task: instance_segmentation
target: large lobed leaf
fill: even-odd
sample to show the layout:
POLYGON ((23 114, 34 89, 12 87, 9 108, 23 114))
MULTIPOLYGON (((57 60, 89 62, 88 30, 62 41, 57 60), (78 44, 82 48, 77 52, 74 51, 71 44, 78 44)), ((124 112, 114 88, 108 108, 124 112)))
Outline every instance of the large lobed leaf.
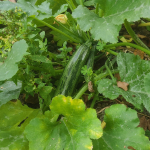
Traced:
POLYGON ((118 68, 122 83, 123 82, 125 82, 129 84, 128 92, 116 86, 118 85, 114 84, 112 80, 108 79, 103 79, 99 81, 98 85, 98 89, 99 93, 101 93, 106 97, 111 98, 109 99, 114 99, 121 95, 129 102, 131 103, 136 107, 140 109, 142 109, 144 104, 144 106, 150 113, 150 91, 149 93, 150 85, 150 62, 145 60, 143 60, 138 56, 132 55, 134 54, 119 53, 117 56, 117 60, 118 68))
POLYGON ((149 150, 150 148, 150 143, 148 137, 145 136, 145 133, 143 129, 139 127, 137 127, 139 124, 139 120, 137 116, 137 112, 136 111, 126 107, 125 105, 115 104, 117 105, 113 105, 109 108, 105 110, 105 112, 104 121, 106 122, 106 126, 103 131, 103 135, 100 139, 96 140, 93 141, 93 146, 94 146, 93 150, 128 150, 129 147, 132 147, 137 150, 149 150))
POLYGON ((18 70, 18 66, 17 63, 22 60, 23 56, 28 53, 26 53, 26 52, 28 48, 28 46, 25 40, 19 40, 21 41, 17 41, 12 47, 12 50, 8 53, 8 57, 7 58, 1 66, 0 64, 0 81, 2 81, 8 79, 9 79, 15 75, 18 70))
POLYGON ((82 100, 78 99, 74 99, 74 100, 70 97, 66 97, 62 95, 53 98, 52 102, 50 106, 51 111, 46 112, 44 117, 42 118, 36 118, 32 120, 26 128, 25 131, 26 136, 29 141, 29 149, 34 150, 48 149, 55 150, 61 150, 65 149, 70 150, 88 150, 92 149, 92 142, 89 138, 95 139, 99 139, 102 135, 102 133, 101 124, 97 117, 96 112, 94 109, 86 109, 85 111, 85 106, 82 100), (62 115, 65 116, 60 119, 62 120, 57 121, 56 122, 58 115, 62 115))
POLYGON ((67 10, 68 6, 65 1, 66 0, 31 0, 33 1, 25 0, 18 0, 18 2, 16 3, 12 3, 8 1, 0 2, 0 10, 6 11, 14 9, 17 7, 21 8, 24 11, 29 15, 27 16, 31 16, 35 15, 36 17, 37 18, 41 20, 45 20, 44 19, 52 17, 52 10, 53 12, 53 16, 54 14, 57 15, 59 13, 61 13, 67 10))
POLYGON ((29 149, 28 144, 29 144, 23 133, 25 127, 31 119, 35 117, 38 113, 39 110, 35 110, 27 107, 28 106, 23 106, 19 100, 15 101, 17 102, 13 102, 11 101, 4 105, 0 107, 0 149, 3 150, 3 149, 10 150, 27 150, 29 149), (22 123, 21 125, 21 121, 22 123))
POLYGON ((9 101, 13 99, 17 99, 18 98, 21 91, 22 85, 23 84, 19 81, 18 80, 17 85, 12 81, 8 81, 4 83, 5 84, 0 85, 1 89, 0 87, 0 107, 4 104, 5 104, 9 101))
POLYGON ((0 10, 6 11, 14 9, 17 7, 20 8, 30 16, 35 15, 38 19, 42 20, 46 18, 50 18, 52 15, 52 10, 48 7, 50 7, 50 3, 49 3, 46 1, 45 1, 39 5, 37 6, 35 5, 35 1, 32 1, 30 2, 26 0, 20 0, 16 3, 12 3, 8 1, 0 2, 0 10))
POLYGON ((119 40, 117 40, 118 33, 119 35, 120 25, 125 21, 123 20, 128 19, 128 21, 136 21, 140 19, 140 17, 149 17, 150 5, 150 1, 148 0, 140 1, 142 0, 127 0, 123 1, 113 0, 92 0, 96 3, 100 4, 100 7, 103 11, 103 17, 101 18, 96 14, 85 7, 80 5, 74 10, 73 14, 72 14, 74 18, 77 18, 77 21, 80 26, 82 30, 87 31, 91 30, 90 31, 94 39, 97 40, 101 39, 105 42, 108 42, 115 43, 119 40))

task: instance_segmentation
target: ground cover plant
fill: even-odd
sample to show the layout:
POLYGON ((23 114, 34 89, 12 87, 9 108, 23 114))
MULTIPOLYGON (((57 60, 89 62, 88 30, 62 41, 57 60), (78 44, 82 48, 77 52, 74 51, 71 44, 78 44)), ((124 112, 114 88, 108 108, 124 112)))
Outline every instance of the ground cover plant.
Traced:
MULTIPOLYGON (((18 0, 16 4, 8 1, 1 1, 0 6, 0 104, 0 149, 37 150, 110 150, 136 149, 137 150, 150 150, 148 123, 145 128, 138 127, 142 122, 138 117, 137 113, 150 112, 150 64, 149 57, 150 53, 149 46, 142 41, 132 29, 133 25, 136 27, 136 32, 143 26, 149 25, 149 18, 150 4, 149 0, 142 1, 138 0, 135 1, 99 0, 31 0, 18 0), (99 102, 112 102, 111 107, 108 103, 106 107, 98 109, 105 114, 99 120, 97 108, 99 102), (124 33, 128 34, 129 41, 124 33), (119 101, 118 105, 115 101, 119 101)), ((150 31, 149 27, 145 27, 146 32, 150 31)))

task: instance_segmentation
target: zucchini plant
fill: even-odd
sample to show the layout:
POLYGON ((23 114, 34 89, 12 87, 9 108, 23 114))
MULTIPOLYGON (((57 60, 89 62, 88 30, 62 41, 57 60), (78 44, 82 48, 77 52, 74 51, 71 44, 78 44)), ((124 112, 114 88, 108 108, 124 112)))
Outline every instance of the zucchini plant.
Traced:
POLYGON ((21 21, 23 22, 25 29, 33 28, 33 31, 37 29, 39 32, 27 32, 29 34, 25 36, 24 32, 16 37, 20 37, 13 45, 11 51, 7 52, 6 59, 0 55, 0 83, 1 87, 0 94, 0 121, 2 122, 0 126, 0 149, 39 150, 92 150, 110 150, 108 149, 118 150, 127 149, 146 150, 150 150, 150 142, 143 129, 137 126, 139 125, 136 109, 143 110, 145 107, 150 113, 150 97, 149 90, 150 72, 149 61, 143 60, 138 56, 121 52, 115 52, 117 46, 130 46, 138 49, 150 56, 150 51, 146 45, 138 38, 132 29, 130 23, 140 20, 140 17, 149 18, 150 5, 149 0, 142 1, 138 0, 134 1, 100 0, 58 0, 57 2, 54 0, 30 0, 18 0, 16 4, 8 1, 0 1, 0 10, 1 12, 10 10, 17 13, 24 12, 21 21), (60 46, 66 41, 70 44, 79 46, 74 53, 68 60, 62 58, 63 60, 58 59, 59 54, 55 51, 47 51, 47 42, 44 31, 40 33, 40 37, 37 35, 45 26, 50 28, 49 35, 53 34, 53 40, 57 41, 57 45, 60 46), (120 95, 133 105, 135 109, 128 108, 124 105, 120 104, 115 104, 105 110, 105 114, 102 123, 97 117, 96 110, 92 109, 100 94, 104 98, 115 99, 120 95), (21 104, 19 100, 15 101, 9 101, 19 97, 20 92, 25 92, 32 95, 38 94, 40 108, 35 110, 21 104), (91 107, 86 109, 84 102, 82 100, 82 96, 88 89, 88 82, 95 84, 92 96, 93 100, 91 107), (122 23, 136 44, 128 43, 118 43, 119 32, 121 29, 122 23), (116 59, 107 59, 103 66, 95 70, 95 64, 100 57, 107 54, 113 55, 116 59), (129 85, 125 90, 117 85, 118 81, 113 77, 116 72, 120 74, 121 81, 129 85), (26 76, 30 77, 30 84, 24 83, 26 76), (86 81, 83 85, 84 79, 82 77, 81 72, 84 74, 86 81), (63 61, 67 62, 67 66, 62 65, 63 61))

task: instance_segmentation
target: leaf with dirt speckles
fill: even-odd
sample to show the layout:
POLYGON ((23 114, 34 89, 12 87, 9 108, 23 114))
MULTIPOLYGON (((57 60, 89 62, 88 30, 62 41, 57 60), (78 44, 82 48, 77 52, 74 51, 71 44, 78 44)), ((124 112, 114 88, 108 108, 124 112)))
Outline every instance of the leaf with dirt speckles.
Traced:
POLYGON ((100 139, 96 140, 93 140, 93 150, 128 150, 128 147, 132 147, 137 150, 149 150, 150 148, 150 142, 148 138, 148 137, 145 136, 145 133, 143 129, 139 127, 137 127, 139 124, 139 120, 136 111, 129 108, 126 108, 126 106, 121 104, 116 104, 111 106, 107 109, 105 111, 104 121, 106 122, 106 126, 103 130, 103 135, 100 139))

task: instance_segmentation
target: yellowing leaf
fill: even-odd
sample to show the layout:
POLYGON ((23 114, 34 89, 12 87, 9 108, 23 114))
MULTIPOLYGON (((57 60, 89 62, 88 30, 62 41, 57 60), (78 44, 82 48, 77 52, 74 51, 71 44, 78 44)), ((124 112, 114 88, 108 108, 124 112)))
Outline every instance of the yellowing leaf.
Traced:
POLYGON ((35 150, 47 149, 54 150, 66 149, 67 150, 91 150, 93 146, 92 143, 91 139, 97 139, 101 137, 103 133, 102 132, 101 124, 99 118, 98 120, 96 112, 95 110, 90 108, 86 109, 85 110, 85 105, 83 101, 80 99, 73 99, 70 97, 66 97, 62 95, 61 95, 54 97, 50 106, 51 111, 47 111, 43 118, 36 118, 32 120, 26 128, 25 131, 26 136, 29 141, 29 145, 30 149, 35 150), (62 115, 64 116, 60 118, 62 119, 57 119, 58 115, 62 115), (36 124, 36 129, 35 127, 36 124))

